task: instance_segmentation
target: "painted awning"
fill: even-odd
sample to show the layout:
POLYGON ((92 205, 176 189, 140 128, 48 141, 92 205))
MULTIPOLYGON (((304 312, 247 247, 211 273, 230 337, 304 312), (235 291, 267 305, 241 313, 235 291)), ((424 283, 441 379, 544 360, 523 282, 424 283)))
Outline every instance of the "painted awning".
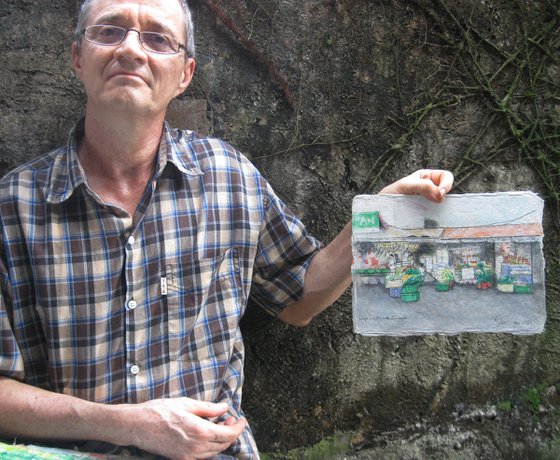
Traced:
POLYGON ((543 235, 543 229, 541 223, 531 223, 527 224, 521 224, 499 225, 490 226, 470 227, 445 228, 440 237, 442 239, 481 239, 507 237, 539 237, 543 235))

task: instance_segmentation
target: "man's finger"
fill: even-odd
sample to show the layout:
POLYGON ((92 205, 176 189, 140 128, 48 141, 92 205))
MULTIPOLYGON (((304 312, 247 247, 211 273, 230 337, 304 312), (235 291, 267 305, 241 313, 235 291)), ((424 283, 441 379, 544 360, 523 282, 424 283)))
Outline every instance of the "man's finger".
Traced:
POLYGON ((225 442, 226 440, 237 439, 241 434, 245 428, 247 423, 245 419, 243 418, 236 419, 235 417, 230 417, 222 423, 215 425, 214 424, 216 437, 214 440, 216 442, 225 442), (224 438, 225 435, 228 438, 224 438))
POLYGON ((408 180, 410 189, 414 193, 419 194, 432 201, 440 203, 452 187, 454 179, 451 172, 443 170, 420 170, 404 179, 408 180))
POLYGON ((197 459, 212 458, 223 452, 231 446, 232 442, 222 443, 216 443, 210 442, 205 450, 197 453, 197 459))
POLYGON ((448 193, 451 189, 453 185, 454 180, 454 176, 450 171, 444 170, 427 170, 428 176, 424 177, 431 180, 439 189, 443 194, 448 193))
POLYGON ((221 416, 225 414, 228 410, 228 404, 224 402, 215 403, 187 398, 179 398, 176 400, 178 404, 183 404, 183 408, 189 412, 200 417, 207 418, 212 418, 221 416))
POLYGON ((204 442, 223 443, 230 443, 235 441, 242 433, 246 426, 246 420, 242 418, 236 420, 233 416, 227 420, 233 419, 233 423, 229 421, 228 425, 223 422, 217 423, 204 419, 199 420, 198 438, 204 442))

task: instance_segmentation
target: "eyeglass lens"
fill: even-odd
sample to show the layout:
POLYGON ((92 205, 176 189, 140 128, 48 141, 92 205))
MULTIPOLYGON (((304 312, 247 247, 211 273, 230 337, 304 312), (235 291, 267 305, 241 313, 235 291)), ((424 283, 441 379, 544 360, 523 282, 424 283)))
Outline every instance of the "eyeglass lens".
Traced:
POLYGON ((95 25, 87 27, 84 35, 87 40, 96 44, 105 45, 118 45, 123 41, 129 31, 139 32, 140 40, 143 47, 149 51, 167 54, 176 53, 179 48, 178 44, 173 43, 170 38, 163 34, 155 32, 141 32, 134 29, 127 29, 115 26, 105 25, 95 25))

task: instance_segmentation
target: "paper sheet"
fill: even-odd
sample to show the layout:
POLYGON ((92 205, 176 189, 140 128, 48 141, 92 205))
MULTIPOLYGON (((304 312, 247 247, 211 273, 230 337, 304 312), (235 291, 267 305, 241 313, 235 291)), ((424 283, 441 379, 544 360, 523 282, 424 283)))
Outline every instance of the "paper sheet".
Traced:
POLYGON ((542 332, 546 318, 544 260, 542 249, 543 230, 542 226, 543 200, 531 192, 506 192, 508 193, 448 195, 440 205, 418 196, 390 195, 362 195, 355 197, 352 208, 353 246, 353 319, 355 333, 374 336, 384 335, 395 336, 430 334, 456 334, 462 332, 504 332, 516 334, 534 334, 542 332))

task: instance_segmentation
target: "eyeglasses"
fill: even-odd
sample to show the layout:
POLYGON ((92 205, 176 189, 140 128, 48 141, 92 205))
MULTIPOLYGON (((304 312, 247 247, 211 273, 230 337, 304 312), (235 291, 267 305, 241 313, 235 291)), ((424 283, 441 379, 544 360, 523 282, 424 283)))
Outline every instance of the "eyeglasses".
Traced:
POLYGON ((179 42, 174 38, 166 35, 162 33, 141 31, 132 28, 130 29, 109 25, 91 25, 84 29, 82 33, 87 41, 98 45, 107 46, 115 46, 121 44, 124 40, 130 30, 138 33, 141 45, 146 51, 162 54, 177 54, 181 48, 185 48, 184 44, 179 42))

